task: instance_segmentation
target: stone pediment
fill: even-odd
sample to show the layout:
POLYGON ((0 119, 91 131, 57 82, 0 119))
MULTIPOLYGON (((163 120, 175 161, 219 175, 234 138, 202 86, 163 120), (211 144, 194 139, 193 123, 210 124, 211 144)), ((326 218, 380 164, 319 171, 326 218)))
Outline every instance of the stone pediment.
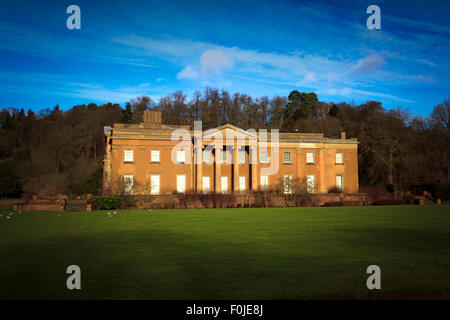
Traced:
POLYGON ((217 128, 210 129, 204 132, 203 139, 215 139, 218 137, 222 137, 224 140, 228 138, 231 139, 257 139, 257 132, 249 132, 237 127, 230 124, 226 124, 217 128))

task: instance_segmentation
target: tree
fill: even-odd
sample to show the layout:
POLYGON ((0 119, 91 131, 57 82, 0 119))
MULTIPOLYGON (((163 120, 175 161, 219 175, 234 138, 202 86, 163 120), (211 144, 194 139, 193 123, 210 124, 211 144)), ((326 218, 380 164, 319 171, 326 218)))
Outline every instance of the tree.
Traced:
POLYGON ((15 198, 19 197, 22 193, 22 189, 18 174, 17 175, 17 170, 16 166, 12 160, 4 160, 0 162, 0 198, 15 198))
POLYGON ((133 122, 133 118, 132 107, 130 102, 127 102, 125 106, 125 109, 122 110, 122 113, 120 121, 121 123, 128 124, 133 122))
POLYGON ((142 122, 143 116, 144 111, 148 110, 154 106, 154 102, 150 97, 146 96, 141 96, 134 99, 130 101, 132 113, 132 122, 134 123, 138 123, 142 122))
POLYGON ((333 103, 328 113, 329 116, 340 119, 341 115, 341 113, 339 107, 335 104, 333 103))
POLYGON ((317 107, 318 99, 316 93, 307 93, 303 92, 301 93, 297 90, 292 90, 288 97, 288 102, 286 105, 284 112, 284 129, 288 130, 292 130, 299 126, 299 120, 309 120, 313 116, 317 115, 317 107))
POLYGON ((276 192, 281 195, 285 202, 286 206, 290 207, 293 206, 303 206, 309 202, 312 198, 312 194, 308 192, 307 182, 306 178, 297 178, 289 179, 280 178, 276 187, 276 192))
POLYGON ((283 125, 283 118, 284 108, 286 105, 287 101, 286 97, 275 96, 270 102, 269 109, 269 127, 273 129, 281 129, 283 125))

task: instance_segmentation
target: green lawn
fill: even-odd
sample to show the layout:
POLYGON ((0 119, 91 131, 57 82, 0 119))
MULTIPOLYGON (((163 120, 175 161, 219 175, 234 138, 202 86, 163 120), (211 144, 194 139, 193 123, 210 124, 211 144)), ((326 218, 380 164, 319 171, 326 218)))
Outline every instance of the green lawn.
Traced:
POLYGON ((421 298, 450 298, 450 205, 430 206, 303 208, 162 210, 121 210, 109 218, 105 211, 73 213, 61 212, 28 212, 16 213, 9 219, 5 218, 10 211, 5 208, 1 209, 0 226, 0 299, 38 299, 260 299, 421 298), (82 272, 82 290, 69 291, 66 287, 66 267, 73 264, 80 265, 82 272), (381 266, 381 290, 369 291, 366 286, 366 267, 373 264, 381 266))

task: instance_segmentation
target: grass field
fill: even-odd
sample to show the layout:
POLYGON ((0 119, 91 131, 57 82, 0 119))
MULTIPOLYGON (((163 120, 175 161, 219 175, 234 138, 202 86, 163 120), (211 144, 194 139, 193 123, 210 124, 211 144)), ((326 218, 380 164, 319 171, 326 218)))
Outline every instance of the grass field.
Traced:
POLYGON ((30 212, 14 213, 9 220, 5 217, 10 211, 6 208, 0 209, 0 299, 257 299, 426 298, 450 298, 450 205, 430 206, 301 208, 155 210, 122 210, 108 217, 107 211, 73 213, 61 212, 30 212), (81 268, 82 290, 67 290, 66 285, 66 267, 77 264, 81 268), (381 268, 381 290, 369 291, 366 286, 366 268, 373 263, 381 268))

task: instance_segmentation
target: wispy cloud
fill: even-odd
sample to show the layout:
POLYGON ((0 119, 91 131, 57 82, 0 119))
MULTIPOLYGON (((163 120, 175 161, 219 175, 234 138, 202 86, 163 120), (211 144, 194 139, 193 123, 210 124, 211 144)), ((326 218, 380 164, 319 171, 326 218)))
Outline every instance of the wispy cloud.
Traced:
POLYGON ((359 72, 360 73, 368 73, 376 70, 385 64, 385 60, 378 54, 373 54, 363 59, 359 59, 355 67, 355 71, 359 72))

